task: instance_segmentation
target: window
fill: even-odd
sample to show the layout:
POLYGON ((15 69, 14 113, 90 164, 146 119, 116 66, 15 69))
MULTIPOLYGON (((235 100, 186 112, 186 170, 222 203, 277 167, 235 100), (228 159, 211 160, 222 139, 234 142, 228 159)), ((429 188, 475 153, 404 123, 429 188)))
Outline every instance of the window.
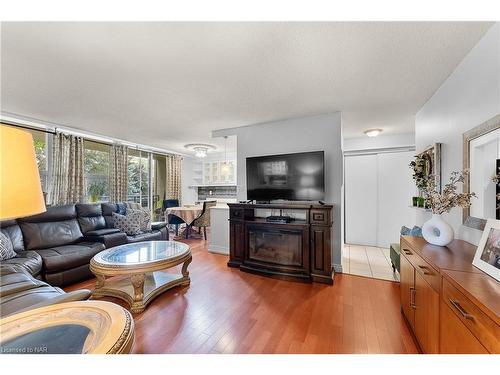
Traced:
POLYGON ((84 163, 85 181, 87 200, 92 203, 109 201, 109 174, 110 146, 108 145, 84 140, 84 163))
POLYGON ((150 153, 129 149, 128 162, 128 201, 140 203, 142 207, 150 208, 150 193, 149 188, 150 174, 149 165, 150 153))

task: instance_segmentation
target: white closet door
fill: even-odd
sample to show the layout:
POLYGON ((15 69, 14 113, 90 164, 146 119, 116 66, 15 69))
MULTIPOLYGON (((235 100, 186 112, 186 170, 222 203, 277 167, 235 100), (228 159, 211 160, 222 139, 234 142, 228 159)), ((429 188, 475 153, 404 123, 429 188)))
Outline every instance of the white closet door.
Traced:
POLYGON ((411 151, 405 152, 378 154, 378 225, 377 242, 379 247, 389 248, 390 243, 398 243, 400 230, 402 225, 412 226, 415 221, 415 209, 409 207, 411 204, 411 198, 415 192, 415 186, 411 176, 411 171, 408 165, 414 156, 415 152, 411 151))
POLYGON ((377 177, 377 154, 369 155, 345 156, 345 215, 346 243, 362 245, 377 246, 377 221, 378 217, 377 210, 378 188, 377 177))

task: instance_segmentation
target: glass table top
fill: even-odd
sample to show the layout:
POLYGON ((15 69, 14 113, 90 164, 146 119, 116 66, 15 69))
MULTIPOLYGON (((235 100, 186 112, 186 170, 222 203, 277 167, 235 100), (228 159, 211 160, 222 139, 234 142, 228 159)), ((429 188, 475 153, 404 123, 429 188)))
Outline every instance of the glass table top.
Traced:
POLYGON ((0 354, 79 354, 83 353, 84 345, 90 330, 88 327, 76 324, 63 324, 39 329, 14 338, 4 343, 0 344, 0 354))
POLYGON ((163 260, 167 260, 177 258, 187 254, 190 250, 189 246, 181 242, 171 241, 148 241, 128 244, 115 247, 104 251, 96 255, 94 259, 98 262, 101 263, 117 265, 128 265, 149 263, 163 260))

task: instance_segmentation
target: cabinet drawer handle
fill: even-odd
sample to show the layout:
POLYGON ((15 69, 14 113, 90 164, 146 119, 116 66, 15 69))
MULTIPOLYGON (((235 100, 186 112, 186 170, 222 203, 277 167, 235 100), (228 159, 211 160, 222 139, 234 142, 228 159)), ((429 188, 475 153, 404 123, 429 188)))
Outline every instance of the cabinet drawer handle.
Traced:
POLYGON ((459 311, 459 312, 465 319, 472 320, 474 319, 474 317, 468 313, 466 311, 460 304, 459 301, 450 299, 450 303, 455 307, 455 309, 459 311))
POLYGON ((422 269, 424 274, 427 275, 433 275, 433 273, 431 272, 429 272, 429 270, 427 266, 418 265, 419 268, 422 269))
POLYGON ((414 254, 410 251, 406 249, 403 249, 403 252, 407 255, 412 255, 414 254))
POLYGON ((410 287, 410 302, 409 304, 411 308, 416 309, 415 299, 415 295, 416 289, 412 287, 410 287))

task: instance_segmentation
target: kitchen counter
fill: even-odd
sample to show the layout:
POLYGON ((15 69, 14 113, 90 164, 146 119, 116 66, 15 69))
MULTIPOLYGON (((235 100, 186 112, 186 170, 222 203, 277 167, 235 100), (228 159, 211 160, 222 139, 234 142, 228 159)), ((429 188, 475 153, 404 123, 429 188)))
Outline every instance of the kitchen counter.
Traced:
POLYGON ((210 209, 210 231, 208 251, 214 253, 229 255, 229 208, 226 203, 218 202, 218 204, 210 209))

